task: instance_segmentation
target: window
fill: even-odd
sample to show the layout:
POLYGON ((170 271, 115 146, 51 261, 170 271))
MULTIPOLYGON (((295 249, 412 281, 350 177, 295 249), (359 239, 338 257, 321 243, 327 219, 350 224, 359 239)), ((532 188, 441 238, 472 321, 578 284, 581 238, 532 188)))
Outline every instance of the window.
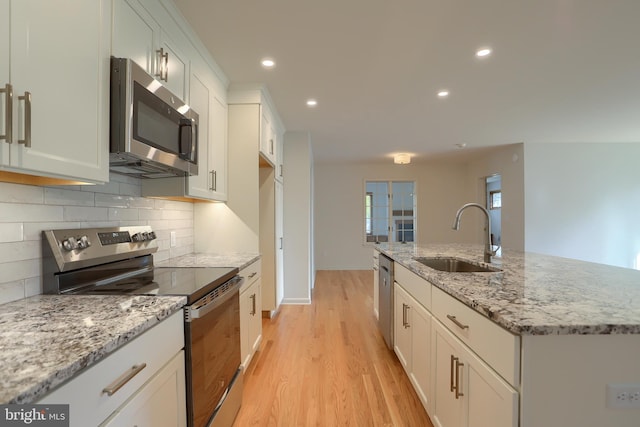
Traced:
POLYGON ((502 191, 499 190, 495 191, 490 191, 489 197, 490 205, 490 209, 500 209, 501 207, 501 192, 502 191))
POLYGON ((415 209, 414 182, 406 181, 365 181, 364 216, 365 241, 374 243, 385 242, 413 242, 415 238, 415 209))

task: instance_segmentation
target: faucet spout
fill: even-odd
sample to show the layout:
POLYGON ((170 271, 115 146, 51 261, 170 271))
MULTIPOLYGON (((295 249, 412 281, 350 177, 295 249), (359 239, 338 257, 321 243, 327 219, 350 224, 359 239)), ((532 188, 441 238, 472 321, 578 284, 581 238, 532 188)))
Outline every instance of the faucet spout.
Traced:
POLYGON ((484 246, 484 262, 491 263, 491 257, 496 255, 497 251, 492 249, 491 244, 491 219, 488 210, 483 206, 477 203, 467 203, 460 208, 457 212, 455 218, 452 228, 455 230, 459 230, 461 216, 463 211, 470 207, 474 207, 478 208, 485 214, 486 220, 486 230, 484 246))

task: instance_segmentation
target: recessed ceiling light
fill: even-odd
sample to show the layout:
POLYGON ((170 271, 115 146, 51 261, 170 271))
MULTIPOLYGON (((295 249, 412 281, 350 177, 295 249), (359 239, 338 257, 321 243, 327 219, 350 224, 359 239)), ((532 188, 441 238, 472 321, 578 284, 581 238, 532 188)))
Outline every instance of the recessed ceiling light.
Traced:
POLYGON ((491 54, 492 50, 489 48, 483 48, 476 51, 476 56, 479 57, 485 57, 491 54))
POLYGON ((437 93, 438 97, 443 98, 448 97, 449 93, 450 92, 446 90, 442 90, 437 93))
POLYGON ((275 62, 273 59, 269 58, 266 58, 262 60, 261 63, 264 68, 271 68, 275 67, 275 62))
POLYGON ((458 149, 463 149, 465 148, 467 144, 465 143, 458 143, 456 144, 455 144, 458 149))
POLYGON ((306 101, 306 105, 310 107, 313 107, 317 106, 317 100, 313 99, 310 99, 306 101))

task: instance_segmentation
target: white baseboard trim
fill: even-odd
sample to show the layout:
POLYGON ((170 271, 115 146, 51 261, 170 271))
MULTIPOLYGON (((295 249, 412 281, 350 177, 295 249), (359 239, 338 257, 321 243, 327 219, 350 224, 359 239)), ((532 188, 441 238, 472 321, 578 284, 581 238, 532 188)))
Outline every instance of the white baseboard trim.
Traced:
POLYGON ((307 305, 311 304, 311 299, 309 298, 287 298, 283 299, 282 304, 293 305, 307 305))

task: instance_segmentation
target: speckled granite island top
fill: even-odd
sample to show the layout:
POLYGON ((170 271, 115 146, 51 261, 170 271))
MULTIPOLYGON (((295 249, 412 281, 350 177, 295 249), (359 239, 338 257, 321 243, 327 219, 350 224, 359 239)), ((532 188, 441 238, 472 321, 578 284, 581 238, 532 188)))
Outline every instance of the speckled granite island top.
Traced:
POLYGON ((503 272, 491 273, 449 273, 434 270, 414 260, 415 257, 455 257, 482 264, 483 247, 474 245, 452 244, 432 245, 395 244, 380 244, 377 249, 426 280, 511 332, 520 335, 581 334, 640 334, 640 271, 544 255, 505 250, 500 258, 494 258, 492 265, 501 268, 503 272))
POLYGON ((203 253, 194 253, 168 259, 157 263, 156 267, 236 267, 241 270, 260 258, 260 255, 256 253, 225 253, 221 254, 203 253))
POLYGON ((29 403, 37 400, 53 388, 76 374, 83 369, 96 363, 109 354, 177 311, 186 303, 186 297, 126 296, 73 296, 40 295, 0 305, 0 403, 29 403))

